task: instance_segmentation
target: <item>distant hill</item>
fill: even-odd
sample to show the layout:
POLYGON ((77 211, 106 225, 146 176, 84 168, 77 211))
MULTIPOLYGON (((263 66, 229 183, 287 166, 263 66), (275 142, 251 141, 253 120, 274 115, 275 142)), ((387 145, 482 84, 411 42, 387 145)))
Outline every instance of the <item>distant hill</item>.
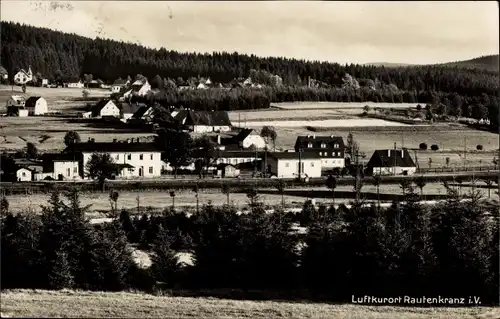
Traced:
POLYGON ((496 71, 499 72, 499 55, 498 54, 492 55, 483 56, 476 58, 468 60, 439 64, 445 66, 456 67, 484 69, 496 71))
POLYGON ((367 65, 381 67, 381 66, 386 67, 406 67, 415 66, 416 64, 397 63, 383 62, 375 62, 371 63, 366 63, 363 65, 367 65))

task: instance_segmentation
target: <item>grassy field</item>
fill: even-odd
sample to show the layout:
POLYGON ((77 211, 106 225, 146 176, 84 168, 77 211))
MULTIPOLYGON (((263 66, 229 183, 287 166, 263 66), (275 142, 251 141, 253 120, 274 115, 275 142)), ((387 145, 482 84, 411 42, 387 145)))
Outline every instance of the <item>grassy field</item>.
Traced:
POLYGON ((175 297, 150 295, 137 293, 114 293, 71 291, 14 290, 2 292, 1 305, 3 315, 15 317, 43 317, 132 318, 268 318, 353 318, 360 319, 413 318, 424 319, 437 318, 441 319, 478 318, 497 318, 500 314, 497 308, 476 307, 468 308, 430 308, 387 306, 373 306, 349 304, 335 304, 294 302, 260 301, 246 301, 210 298, 175 297))
MULTIPOLYGON (((356 109, 361 113, 366 104, 371 108, 392 108, 396 109, 405 108, 416 108, 419 103, 386 103, 364 102, 284 102, 280 103, 272 103, 271 105, 278 108, 290 110, 301 110, 307 109, 311 110, 320 109, 356 109)), ((424 108, 426 104, 421 104, 422 108, 424 108)))
MULTIPOLYGON (((137 203, 136 199, 139 195, 141 211, 152 209, 156 211, 172 206, 172 199, 167 191, 160 191, 150 190, 148 191, 126 192, 121 192, 118 201, 118 209, 129 209, 134 212, 137 211, 137 203)), ((33 194, 31 195, 8 195, 6 197, 9 202, 9 209, 14 212, 25 211, 32 211, 39 212, 41 205, 47 205, 50 194, 33 194)), ((110 209, 109 192, 102 193, 81 193, 81 199, 82 205, 92 205, 90 209, 94 212, 109 211, 110 209)), ((314 191, 328 191, 326 187, 313 188, 303 189, 310 193, 309 197, 305 196, 284 195, 287 206, 301 207, 306 199, 313 198, 319 203, 331 204, 331 198, 319 198, 314 196, 314 191)), ((200 206, 206 204, 210 201, 214 205, 221 205, 226 204, 227 200, 226 195, 215 189, 213 190, 204 190, 199 192, 199 200, 200 206)), ((196 204, 195 193, 191 191, 176 191, 175 204, 176 208, 184 207, 182 208, 195 209, 196 204)), ((267 205, 281 205, 281 195, 274 189, 261 189, 260 199, 267 205)), ((424 187, 424 195, 442 195, 446 194, 446 190, 442 184, 436 183, 430 183, 424 187)), ((248 205, 248 199, 245 193, 232 193, 230 196, 230 202, 236 207, 242 209, 248 205)), ((403 194, 399 185, 381 185, 380 190, 380 194, 403 194)), ((370 184, 365 184, 362 190, 364 192, 376 193, 376 187, 370 184)), ((336 192, 352 192, 353 186, 340 186, 336 188, 336 192)), ((335 203, 348 203, 351 199, 344 199, 338 198, 335 203)), ((486 188, 477 188, 486 198, 488 193, 486 188)), ((491 192, 492 199, 496 196, 493 189, 491 192)), ((468 188, 463 186, 462 191, 467 192, 468 188)), ((486 184, 478 183, 478 186, 486 184)))

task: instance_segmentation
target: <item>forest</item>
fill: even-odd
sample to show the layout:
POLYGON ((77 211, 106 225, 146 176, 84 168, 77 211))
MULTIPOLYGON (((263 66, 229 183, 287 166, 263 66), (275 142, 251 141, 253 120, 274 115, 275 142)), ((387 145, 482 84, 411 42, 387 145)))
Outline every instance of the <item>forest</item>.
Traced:
MULTIPOLYGON (((171 293, 186 291, 199 295, 208 291, 230 291, 232 299, 239 293, 241 298, 318 300, 350 303, 352 295, 433 297, 438 296, 455 297, 478 296, 482 305, 498 304, 499 256, 498 209, 484 204, 476 191, 461 194, 453 187, 449 187, 447 201, 433 206, 421 205, 422 196, 412 186, 405 189, 405 202, 394 202, 390 208, 382 208, 375 203, 364 207, 362 199, 353 201, 350 209, 342 204, 338 207, 316 206, 307 200, 300 213, 287 213, 279 210, 272 214, 266 214, 257 190, 247 189, 250 213, 240 215, 230 204, 215 208, 209 203, 200 207, 197 213, 190 216, 173 205, 159 215, 150 215, 138 206, 137 212, 117 210, 120 200, 119 192, 111 190, 110 195, 112 223, 92 224, 84 217, 89 208, 80 204, 79 191, 75 188, 64 194, 53 192, 41 215, 11 213, 5 196, 1 201, 2 219, 1 224, 2 260, 9 260, 2 265, 2 289, 78 289, 104 291, 141 290, 148 292, 167 291, 171 293), (151 254, 150 268, 141 268, 134 261, 131 245, 151 254), (194 256, 192 265, 183 266, 178 263, 177 252, 187 252, 194 256), (304 233, 292 231, 297 223, 309 231, 304 233)), ((225 188, 228 198, 232 190, 225 188)), ((176 192, 171 191, 172 200, 176 192)))
MULTIPOLYGON (((270 102, 298 101, 387 102, 434 103, 434 107, 444 104, 451 115, 470 115, 477 118, 489 117, 495 127, 498 122, 498 108, 499 72, 491 70, 478 68, 462 68, 456 64, 386 68, 382 66, 356 65, 341 65, 337 63, 291 59, 280 57, 265 58, 235 53, 217 52, 210 54, 183 53, 165 49, 153 49, 134 44, 98 38, 92 39, 42 28, 1 21, 1 63, 12 77, 19 69, 31 66, 33 72, 51 80, 72 80, 82 78, 86 74, 92 74, 94 79, 99 79, 107 83, 113 83, 116 79, 141 74, 153 82, 157 78, 183 82, 191 78, 210 77, 214 82, 228 83, 235 79, 250 76, 253 70, 272 76, 278 76, 282 80, 279 86, 271 85, 261 92, 242 90, 230 92, 215 89, 208 93, 192 92, 170 92, 154 99, 166 105, 183 105, 193 108, 215 109, 243 109, 268 107, 270 102), (320 87, 306 87, 310 79, 320 83, 320 87), (352 81, 346 83, 346 73, 352 81), (206 95, 213 96, 208 103, 206 95)), ((477 64, 479 60, 472 60, 471 64, 477 64)))

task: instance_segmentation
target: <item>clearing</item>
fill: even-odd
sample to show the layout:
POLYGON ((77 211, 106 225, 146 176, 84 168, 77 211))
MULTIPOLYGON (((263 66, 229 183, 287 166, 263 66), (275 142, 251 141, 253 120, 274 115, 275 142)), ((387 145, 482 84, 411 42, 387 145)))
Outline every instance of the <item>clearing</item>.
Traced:
POLYGON ((498 318, 499 312, 496 308, 479 307, 463 308, 433 308, 382 306, 371 306, 348 304, 337 304, 293 302, 233 300, 226 299, 158 296, 138 293, 127 293, 123 292, 113 293, 74 291, 13 290, 3 291, 1 301, 2 315, 17 317, 77 317, 96 318, 100 317, 117 318, 263 318, 269 319, 286 317, 291 318, 357 318, 362 319, 408 318, 428 319, 433 318, 448 319, 469 318, 498 318))

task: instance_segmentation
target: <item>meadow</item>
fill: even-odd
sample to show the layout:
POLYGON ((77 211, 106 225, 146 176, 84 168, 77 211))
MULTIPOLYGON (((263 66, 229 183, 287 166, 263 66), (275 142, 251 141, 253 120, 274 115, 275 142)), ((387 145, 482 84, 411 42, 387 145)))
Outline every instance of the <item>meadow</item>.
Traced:
POLYGON ((209 298, 176 297, 123 292, 113 293, 76 291, 70 290, 55 291, 33 290, 12 290, 2 292, 1 307, 3 317, 72 317, 76 316, 90 318, 110 317, 123 318, 214 318, 286 318, 379 319, 391 318, 420 319, 442 319, 479 318, 483 319, 498 318, 499 312, 497 308, 477 307, 468 308, 462 307, 444 308, 424 307, 374 306, 349 304, 336 304, 266 301, 250 301, 209 298), (79 309, 76 314, 75 309, 79 309))

